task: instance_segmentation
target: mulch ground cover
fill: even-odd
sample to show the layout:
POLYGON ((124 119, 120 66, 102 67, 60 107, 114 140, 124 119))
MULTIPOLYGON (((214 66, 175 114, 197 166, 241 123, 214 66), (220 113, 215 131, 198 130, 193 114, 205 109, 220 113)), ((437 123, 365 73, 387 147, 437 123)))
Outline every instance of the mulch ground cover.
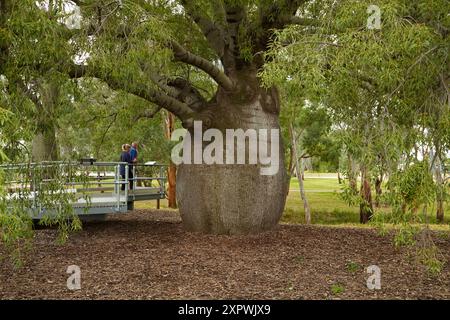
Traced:
MULTIPOLYGON (((447 262, 439 276, 431 276, 418 261, 410 248, 394 248, 391 237, 378 235, 374 229, 340 228, 294 225, 281 225, 274 230, 260 235, 242 236, 215 236, 190 233, 183 230, 178 213, 170 211, 138 210, 127 215, 110 217, 107 221, 86 223, 82 231, 71 236, 65 245, 56 245, 56 230, 37 230, 33 248, 21 269, 14 269, 8 259, 0 260, 0 299, 7 299, 450 299, 450 242, 448 238, 436 236, 435 241, 447 262), (368 290, 366 267, 377 264, 381 270, 381 290, 368 290), (81 290, 69 291, 66 285, 69 276, 66 272, 69 265, 78 265, 81 270, 81 290)), ((5 255, 5 249, 0 247, 0 254, 5 255)))

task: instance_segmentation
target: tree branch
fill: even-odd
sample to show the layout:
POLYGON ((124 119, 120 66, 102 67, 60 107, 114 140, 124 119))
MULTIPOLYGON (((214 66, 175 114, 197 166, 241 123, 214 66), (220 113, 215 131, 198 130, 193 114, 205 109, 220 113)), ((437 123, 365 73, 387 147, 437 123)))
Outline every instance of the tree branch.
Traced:
POLYGON ((161 89, 174 98, 178 100, 187 104, 193 111, 197 112, 201 110, 207 103, 206 99, 200 93, 188 80, 181 78, 172 79, 168 79, 159 75, 151 73, 149 76, 152 81, 161 89))
POLYGON ((38 110, 38 111, 43 109, 43 106, 41 101, 38 96, 38 93, 32 90, 33 89, 26 84, 21 81, 17 81, 17 85, 18 87, 23 93, 27 97, 31 100, 38 110))
MULTIPOLYGON (((201 14, 202 10, 195 3, 195 1, 187 0, 182 0, 180 1, 184 8, 186 12, 199 27, 206 38, 209 44, 212 48, 218 55, 221 59, 224 53, 225 41, 225 36, 223 28, 219 25, 213 22, 210 18, 206 16, 201 14)), ((215 5, 216 14, 220 8, 221 4, 216 0, 215 5)))
POLYGON ((242 22, 246 19, 247 15, 246 7, 242 5, 237 5, 236 3, 225 1, 224 5, 225 9, 226 22, 228 26, 227 42, 226 53, 224 57, 224 65, 227 67, 232 69, 238 67, 244 63, 240 57, 240 49, 238 40, 239 32, 242 22))
POLYGON ((259 23, 256 27, 256 31, 261 27, 263 31, 257 37, 256 42, 258 45, 258 51, 265 51, 267 48, 272 38, 275 29, 284 29, 288 24, 315 25, 315 21, 311 19, 307 19, 296 16, 296 14, 299 8, 306 0, 285 0, 283 1, 275 1, 266 6, 261 6, 259 12, 259 23))
POLYGON ((230 78, 222 71, 211 62, 188 51, 175 41, 171 41, 171 45, 173 50, 175 59, 178 61, 183 62, 196 67, 202 70, 211 76, 216 82, 220 86, 226 90, 232 90, 234 86, 230 78))
POLYGON ((279 21, 282 27, 292 24, 306 26, 317 27, 321 26, 321 22, 315 19, 304 18, 297 16, 284 16, 280 17, 279 21))
POLYGON ((146 85, 127 86, 115 79, 110 75, 99 71, 94 68, 91 68, 87 66, 77 65, 73 65, 72 70, 70 70, 69 75, 73 78, 79 78, 89 76, 97 78, 108 84, 111 89, 124 91, 142 98, 158 105, 163 108, 164 108, 173 113, 183 121, 183 125, 190 127, 193 123, 194 111, 186 104, 177 100, 174 98, 160 92, 146 85))
POLYGON ((136 122, 143 118, 152 119, 162 108, 159 106, 157 106, 157 107, 151 110, 149 109, 144 110, 143 112, 135 116, 133 120, 136 122))

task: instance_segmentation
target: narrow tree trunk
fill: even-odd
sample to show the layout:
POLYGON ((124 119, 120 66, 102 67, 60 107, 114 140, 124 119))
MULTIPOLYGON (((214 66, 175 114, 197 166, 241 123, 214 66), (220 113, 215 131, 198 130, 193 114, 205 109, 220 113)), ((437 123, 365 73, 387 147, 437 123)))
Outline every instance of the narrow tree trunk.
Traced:
POLYGON ((369 174, 367 168, 363 165, 361 172, 361 196, 363 201, 360 206, 360 223, 365 224, 369 222, 373 215, 373 207, 371 191, 371 186, 369 174))
POLYGON ((382 188, 383 178, 383 174, 380 175, 380 176, 376 178, 375 185, 376 194, 375 205, 378 209, 380 206, 380 202, 382 194, 382 188))
POLYGON ((440 158, 441 157, 437 156, 435 166, 435 177, 436 183, 438 187, 436 196, 437 208, 436 216, 438 224, 439 223, 444 223, 444 186, 442 174, 441 169, 441 163, 440 158))
POLYGON ((358 194, 357 185, 357 181, 355 169, 355 165, 353 160, 350 154, 348 154, 348 173, 349 185, 353 193, 353 194, 357 195, 358 194))
MULTIPOLYGON (((168 204, 169 208, 175 209, 177 208, 176 193, 176 180, 177 168, 175 164, 171 161, 169 165, 167 174, 168 176, 168 188, 167 192, 168 200, 168 204)), ((170 140, 173 133, 175 129, 175 117, 171 112, 167 112, 164 122, 165 122, 165 132, 166 138, 170 140)))
POLYGON ((177 169, 176 165, 171 162, 168 169, 168 207, 174 209, 178 208, 177 207, 176 196, 176 175, 177 169))
POLYGON ((296 173, 299 183, 300 192, 301 198, 303 202, 305 214, 305 220, 306 224, 311 224, 311 217, 309 204, 307 199, 306 196, 304 188, 304 176, 303 163, 299 161, 299 159, 297 149, 297 145, 295 129, 293 127, 292 122, 290 125, 290 131, 291 139, 292 143, 293 155, 295 159, 296 173))
MULTIPOLYGON (((292 146, 291 145, 289 152, 289 163, 288 167, 289 177, 289 187, 291 184, 291 179, 293 175, 295 165, 294 164, 294 150, 292 146)), ((290 189, 291 188, 288 188, 287 193, 289 196, 290 189)))
MULTIPOLYGON (((268 141, 267 149, 271 152, 272 144, 277 150, 273 156, 278 156, 279 161, 274 166, 275 171, 270 175, 261 175, 261 169, 267 166, 260 164, 251 164, 246 160, 245 164, 179 164, 177 175, 177 196, 180 212, 185 230, 217 234, 241 234, 256 233, 272 229, 278 224, 284 209, 288 186, 288 180, 284 164, 284 150, 281 137, 276 141, 268 141)), ((279 97, 276 89, 266 90, 262 88, 257 77, 257 68, 237 71, 233 76, 237 88, 231 92, 220 89, 208 107, 213 115, 204 122, 204 126, 215 129, 225 137, 227 129, 240 129, 245 132, 250 129, 260 130, 265 129, 270 136, 271 130, 279 130, 279 97)), ((233 150, 235 154, 245 152, 247 160, 249 152, 248 142, 244 149, 239 149, 236 144, 233 148, 227 150, 224 143, 222 147, 224 156, 233 150)), ((191 128, 190 135, 194 136, 191 128)))

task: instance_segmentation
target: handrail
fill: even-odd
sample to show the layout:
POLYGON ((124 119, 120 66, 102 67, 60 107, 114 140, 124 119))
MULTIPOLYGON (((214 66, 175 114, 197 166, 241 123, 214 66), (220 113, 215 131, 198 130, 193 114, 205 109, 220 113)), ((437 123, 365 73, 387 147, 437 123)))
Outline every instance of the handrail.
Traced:
POLYGON ((115 205, 117 212, 122 212, 127 202, 132 200, 139 181, 158 181, 157 185, 152 184, 148 186, 157 191, 161 198, 165 192, 166 178, 166 168, 169 166, 162 164, 131 164, 124 162, 96 162, 92 164, 75 162, 54 161, 56 162, 26 163, 12 163, 0 165, 0 170, 11 171, 11 174, 7 174, 6 185, 8 189, 8 194, 23 193, 33 195, 30 199, 32 202, 32 209, 42 213, 42 203, 40 199, 40 195, 45 193, 46 185, 56 182, 61 191, 68 190, 75 190, 78 199, 78 195, 82 194, 88 197, 97 197, 98 193, 88 191, 94 186, 98 186, 98 189, 106 189, 99 191, 103 195, 106 191, 109 197, 115 198, 115 205), (51 174, 53 166, 61 179, 54 179, 50 176, 45 174, 47 169, 51 174), (120 169, 125 165, 125 177, 120 176, 120 169), (129 187, 130 182, 134 182, 132 191, 129 187), (144 176, 146 171, 151 177, 144 176), (83 181, 77 181, 83 175, 83 181), (128 174, 133 171, 133 178, 128 174), (138 167, 138 173, 139 177, 135 174, 138 167), (40 174, 42 168, 44 175, 40 174), (123 185, 125 190, 121 191, 123 185), (12 180, 7 180, 9 176, 12 180))
POLYGON ((157 163, 153 164, 142 164, 140 163, 136 164, 132 164, 125 162, 94 162, 93 164, 76 162, 71 161, 67 162, 61 161, 42 161, 44 162, 37 163, 33 162, 29 163, 9 163, 0 165, 0 168, 11 169, 9 168, 26 167, 48 167, 58 165, 76 166, 91 167, 114 167, 117 165, 127 165, 135 167, 167 167, 167 164, 161 164, 157 163))

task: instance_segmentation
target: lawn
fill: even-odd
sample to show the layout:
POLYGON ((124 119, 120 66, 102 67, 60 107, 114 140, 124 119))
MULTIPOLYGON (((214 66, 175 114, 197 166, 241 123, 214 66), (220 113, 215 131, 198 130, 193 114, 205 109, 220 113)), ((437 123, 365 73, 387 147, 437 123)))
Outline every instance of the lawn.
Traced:
MULTIPOLYGON (((359 207, 347 205, 339 196, 341 187, 338 182, 337 177, 333 178, 331 174, 306 174, 304 183, 306 194, 311 210, 312 223, 322 225, 359 225, 359 207)), ((282 223, 295 224, 303 224, 305 221, 303 203, 300 197, 298 180, 294 177, 291 182, 290 189, 284 213, 282 219, 282 223)), ((148 201, 146 202, 137 202, 135 205, 136 209, 152 209, 156 208, 156 201, 148 201)), ((447 224, 450 224, 450 208, 447 203, 445 214, 447 224)), ((390 208, 376 208, 376 213, 384 213, 389 212, 390 208)), ((161 208, 167 209, 167 201, 163 200, 161 203, 161 208)), ((431 222, 435 223, 435 217, 432 215, 431 222)))

